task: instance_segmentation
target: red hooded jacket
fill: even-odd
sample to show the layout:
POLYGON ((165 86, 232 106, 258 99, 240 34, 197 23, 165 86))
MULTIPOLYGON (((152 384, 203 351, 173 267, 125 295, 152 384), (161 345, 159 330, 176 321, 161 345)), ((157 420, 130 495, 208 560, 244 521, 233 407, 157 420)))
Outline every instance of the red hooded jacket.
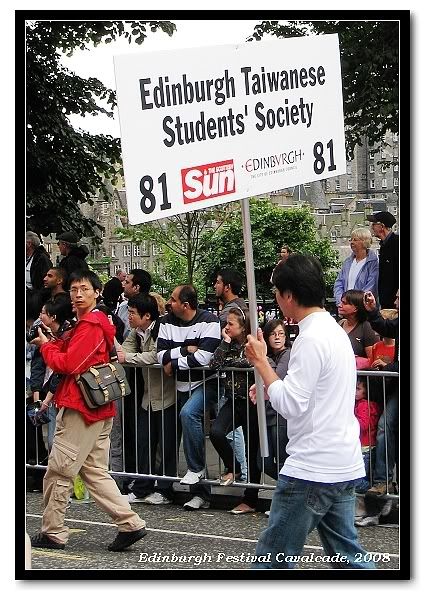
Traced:
POLYGON ((379 419, 382 412, 381 408, 377 402, 373 401, 368 402, 365 398, 356 401, 355 404, 354 412, 360 424, 360 436, 361 446, 368 446, 375 447, 376 445, 377 428, 379 419))
POLYGON ((112 402, 102 407, 95 409, 88 408, 81 393, 78 385, 75 380, 75 375, 85 372, 91 366, 110 361, 109 351, 112 347, 115 333, 115 326, 110 323, 108 317, 102 312, 96 309, 81 317, 73 329, 65 333, 62 338, 43 344, 40 349, 45 363, 56 373, 65 374, 54 395, 54 400, 58 408, 65 407, 79 411, 87 424, 89 424, 115 416, 115 403, 112 402))

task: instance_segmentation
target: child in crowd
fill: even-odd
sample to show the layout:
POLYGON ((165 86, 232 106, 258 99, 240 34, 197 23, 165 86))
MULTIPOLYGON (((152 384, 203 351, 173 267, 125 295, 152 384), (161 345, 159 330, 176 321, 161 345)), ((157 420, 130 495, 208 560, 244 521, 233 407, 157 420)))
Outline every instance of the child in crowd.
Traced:
MULTIPOLYGON (((359 481, 356 490, 356 494, 365 494, 371 485, 375 458, 376 439, 378 423, 382 410, 381 406, 377 402, 373 401, 367 400, 367 386, 365 377, 359 377, 356 385, 355 407, 354 411, 360 425, 360 434, 361 446, 365 468, 366 476, 359 481)), ((391 501, 387 501, 381 508, 376 509, 376 507, 366 505, 364 496, 357 496, 356 509, 355 526, 362 526, 378 525, 380 515, 386 516, 391 510, 391 501)))
POLYGON ((358 377, 356 389, 354 413, 360 424, 360 437, 362 453, 365 466, 366 476, 360 480, 356 488, 356 493, 364 493, 370 488, 372 477, 372 472, 374 460, 374 455, 376 443, 377 425, 382 411, 378 403, 367 399, 366 377, 358 377))
MULTIPOLYGON (((261 472, 257 463, 257 456, 259 445, 259 438, 257 409, 251 402, 247 402, 249 389, 255 380, 253 372, 236 371, 228 374, 225 380, 225 392, 227 399, 213 423, 210 433, 210 440, 223 461, 226 471, 221 477, 220 484, 226 486, 241 478, 241 467, 226 436, 229 432, 242 425, 245 440, 249 440, 248 457, 249 478, 252 483, 259 483, 261 472)), ((230 308, 227 318, 227 324, 222 331, 222 342, 215 351, 210 363, 210 368, 217 369, 228 367, 248 368, 252 366, 245 357, 245 348, 247 336, 250 332, 248 314, 239 307, 230 308)), ((231 511, 234 515, 255 512, 259 489, 245 488, 243 502, 231 511)))
MULTIPOLYGON (((394 362, 395 358, 395 338, 381 337, 383 338, 372 346, 371 368, 378 368, 385 369, 387 364, 394 362)), ((379 312, 384 319, 394 319, 398 317, 398 311, 395 309, 383 309, 379 312)))

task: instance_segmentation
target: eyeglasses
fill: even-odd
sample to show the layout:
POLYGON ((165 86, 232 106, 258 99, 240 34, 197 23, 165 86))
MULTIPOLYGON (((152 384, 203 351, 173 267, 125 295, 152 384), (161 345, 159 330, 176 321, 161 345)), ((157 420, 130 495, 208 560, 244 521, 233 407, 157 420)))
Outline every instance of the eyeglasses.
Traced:
POLYGON ((90 291, 94 291, 94 288, 82 287, 79 288, 73 287, 70 288, 70 293, 75 294, 79 292, 86 294, 90 292, 90 291))
POLYGON ((285 333, 282 331, 274 331, 270 333, 270 337, 276 337, 274 338, 283 337, 281 338, 285 337, 285 333))

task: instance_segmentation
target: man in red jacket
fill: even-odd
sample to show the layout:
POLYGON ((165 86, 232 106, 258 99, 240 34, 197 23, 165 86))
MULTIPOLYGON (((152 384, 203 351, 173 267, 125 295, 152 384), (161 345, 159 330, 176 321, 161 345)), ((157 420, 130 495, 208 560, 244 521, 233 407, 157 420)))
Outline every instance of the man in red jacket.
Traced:
POLYGON ((31 342, 39 346, 45 363, 55 372, 64 375, 54 397, 58 412, 54 439, 43 484, 44 511, 40 533, 31 538, 32 547, 41 548, 64 549, 69 537, 69 529, 64 523, 65 513, 74 478, 79 473, 90 494, 99 506, 109 514, 118 528, 118 535, 108 547, 109 551, 122 551, 146 535, 145 522, 130 507, 127 497, 121 494, 115 482, 108 472, 108 462, 110 441, 109 437, 115 413, 115 406, 113 402, 96 409, 87 408, 74 376, 84 372, 91 366, 109 361, 109 353, 114 342, 115 328, 104 313, 96 309, 96 300, 103 286, 96 274, 90 271, 75 272, 69 282, 71 299, 76 310, 77 322, 74 328, 60 339, 51 341, 38 329, 39 336, 31 342))

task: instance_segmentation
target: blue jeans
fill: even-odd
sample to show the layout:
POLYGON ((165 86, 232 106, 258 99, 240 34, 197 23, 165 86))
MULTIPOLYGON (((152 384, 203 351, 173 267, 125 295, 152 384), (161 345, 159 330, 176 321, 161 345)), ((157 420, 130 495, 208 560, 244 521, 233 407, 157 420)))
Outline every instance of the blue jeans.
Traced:
MULTIPOLYGON (((229 432, 226 436, 235 454, 236 460, 239 462, 241 470, 241 479, 246 480, 247 478, 247 465, 245 453, 245 443, 242 426, 238 426, 235 430, 229 432)), ((226 402, 227 400, 226 396, 221 395, 219 399, 218 406, 219 411, 226 402)))
POLYGON ((356 481, 356 485, 355 489, 356 493, 362 494, 368 491, 372 484, 371 482, 373 478, 372 475, 375 462, 375 447, 372 447, 369 451, 369 449, 362 452, 366 475, 362 478, 356 481))
POLYGON ((394 465, 396 461, 396 435, 398 430, 399 408, 398 392, 391 395, 387 396, 386 403, 386 409, 382 414, 379 420, 378 424, 376 444, 376 458, 374 476, 374 483, 390 481, 392 480, 394 465), (385 419, 386 421, 386 440, 385 437, 385 419))
POLYGON ((215 379, 205 382, 205 388, 203 382, 191 392, 177 392, 178 405, 180 412, 180 417, 183 435, 183 447, 188 469, 193 472, 199 472, 203 470, 206 464, 205 455, 204 420, 204 406, 206 414, 217 401, 217 381, 215 379), (204 396, 204 388, 205 390, 205 399, 204 396))
POLYGON ((297 566, 297 561, 286 562, 285 558, 301 556, 307 535, 316 527, 323 545, 326 562, 334 568, 367 569, 375 569, 374 561, 366 562, 362 559, 366 551, 358 544, 356 529, 354 525, 355 501, 354 481, 330 484, 311 482, 280 475, 273 496, 268 526, 260 535, 256 548, 257 561, 261 556, 267 562, 253 562, 252 569, 289 569, 297 566))
POLYGON ((48 415, 50 419, 50 420, 48 424, 48 447, 49 453, 51 449, 53 444, 53 439, 55 431, 56 425, 56 420, 57 410, 55 406, 54 405, 50 405, 48 409, 48 415))

